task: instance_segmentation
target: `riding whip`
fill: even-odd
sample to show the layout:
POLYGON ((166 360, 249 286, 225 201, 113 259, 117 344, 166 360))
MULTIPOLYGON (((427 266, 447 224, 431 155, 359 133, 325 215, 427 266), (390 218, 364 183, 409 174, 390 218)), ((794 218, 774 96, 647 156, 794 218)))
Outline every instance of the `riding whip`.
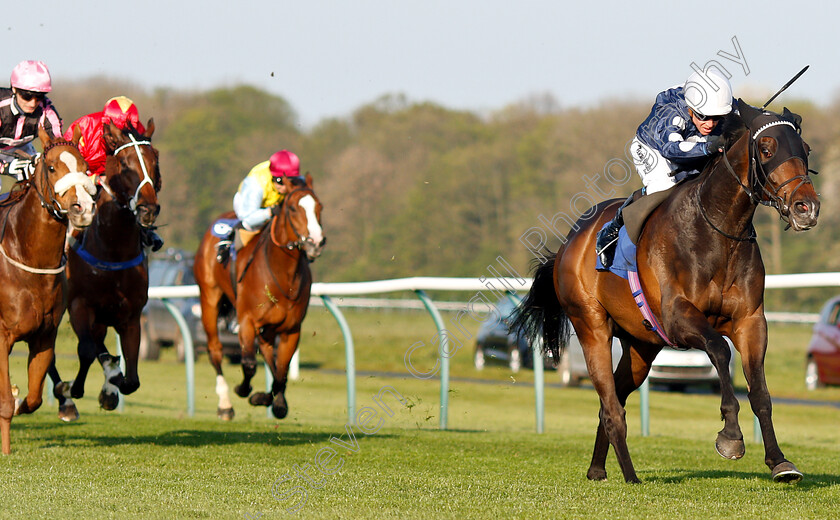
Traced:
POLYGON ((762 110, 766 108, 771 102, 783 92, 802 75, 804 74, 809 67, 809 65, 807 65, 790 80, 776 93, 762 106, 762 110))

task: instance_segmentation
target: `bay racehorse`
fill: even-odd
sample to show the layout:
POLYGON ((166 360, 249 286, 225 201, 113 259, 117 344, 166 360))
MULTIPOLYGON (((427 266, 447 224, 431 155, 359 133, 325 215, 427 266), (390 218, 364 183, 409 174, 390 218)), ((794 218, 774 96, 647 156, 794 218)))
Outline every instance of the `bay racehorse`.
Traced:
MULTIPOLYGON (((740 115, 733 113, 724 121, 726 152, 712 160, 698 177, 676 186, 666 200, 651 213, 637 242, 638 275, 645 295, 666 336, 674 345, 706 351, 721 380, 721 411, 724 424, 716 439, 716 451, 727 459, 739 459, 746 451, 738 419, 739 406, 728 369, 730 354, 724 335, 730 338, 741 357, 752 411, 758 418, 765 448, 765 461, 775 481, 796 482, 803 476, 785 457, 778 445, 771 417, 772 406, 763 371, 768 336, 763 304, 765 271, 752 223, 758 204, 770 205, 796 231, 808 230, 817 223, 819 201, 808 173, 808 148, 800 136, 800 118, 786 109, 782 115, 761 111, 738 100, 740 115)), ((594 450, 587 477, 593 480, 606 480, 605 460, 611 444, 626 482, 639 482, 626 445, 625 403, 628 395, 642 384, 665 341, 644 321, 626 281, 614 273, 596 271, 595 241, 598 230, 612 218, 620 201, 610 200, 593 207, 589 219, 580 219, 555 256, 536 269, 532 288, 513 318, 513 327, 523 329, 533 341, 542 331, 545 348, 557 355, 569 337, 571 322, 582 346, 590 375, 601 404, 594 450), (624 352, 613 375, 610 346, 613 335, 620 339, 624 352)))
POLYGON ((86 174, 87 165, 77 147, 80 133, 75 131, 72 141, 52 137, 39 127, 39 135, 44 151, 37 159, 31 177, 16 184, 8 198, 0 204, 0 433, 3 454, 10 454, 10 427, 13 414, 32 413, 41 405, 44 380, 49 365, 53 359, 57 329, 65 310, 64 245, 68 222, 79 229, 90 225, 95 210, 92 196, 96 189, 86 174), (16 402, 13 396, 9 375, 9 354, 16 341, 27 341, 29 348, 27 397, 16 402))
MULTIPOLYGON (((239 323, 239 340, 242 350, 243 382, 235 387, 235 392, 255 406, 271 406, 275 417, 281 419, 288 414, 288 405, 284 395, 290 361, 297 348, 301 332, 301 324, 307 312, 312 279, 309 263, 319 256, 325 241, 320 223, 322 205, 313 190, 311 177, 307 174, 306 179, 287 177, 293 183, 280 204, 274 207, 272 219, 259 234, 238 251, 235 262, 230 261, 220 264, 216 259, 216 244, 220 241, 212 232, 212 226, 205 234, 195 257, 194 272, 199 287, 203 326, 207 334, 209 357, 217 375, 216 392, 219 396, 218 415, 225 420, 233 419, 234 413, 221 367, 222 346, 218 336, 218 319, 221 305, 233 304, 239 323), (271 393, 257 392, 252 395, 251 380, 256 372, 255 339, 272 373, 273 383, 271 393)), ((219 217, 234 218, 234 213, 230 212, 219 217)))
POLYGON ((117 407, 120 392, 125 395, 136 391, 140 384, 137 369, 140 339, 140 316, 148 296, 148 260, 141 242, 142 228, 153 228, 160 209, 157 197, 161 184, 157 150, 152 146, 151 137, 155 129, 154 122, 150 119, 142 136, 129 125, 124 132, 111 123, 105 125, 103 135, 107 153, 104 173, 98 181, 101 187, 93 223, 81 233, 76 233, 69 239, 67 248, 68 308, 71 325, 78 339, 79 372, 73 381, 63 383, 53 362, 50 374, 59 404, 59 417, 68 422, 79 417, 72 399, 83 397, 85 381, 91 365, 95 359, 102 365, 105 379, 99 398, 100 406, 109 411, 117 407), (119 337, 127 374, 122 374, 119 364, 120 358, 109 353, 105 345, 108 327, 113 327, 119 337))

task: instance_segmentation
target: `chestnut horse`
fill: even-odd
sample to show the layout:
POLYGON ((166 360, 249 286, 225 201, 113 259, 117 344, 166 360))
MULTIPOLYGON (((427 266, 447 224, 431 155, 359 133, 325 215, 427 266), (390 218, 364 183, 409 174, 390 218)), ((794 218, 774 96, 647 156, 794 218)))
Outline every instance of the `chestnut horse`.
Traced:
MULTIPOLYGON (((796 482, 803 476, 784 456, 777 442, 771 417, 771 401, 763 372, 768 333, 763 304, 765 272, 752 222, 758 203, 774 207, 783 219, 798 232, 816 226, 820 202, 808 174, 808 147, 800 137, 800 118, 786 109, 783 115, 760 111, 739 100, 740 116, 731 113, 724 122, 726 152, 712 160, 698 177, 680 184, 648 218, 637 244, 638 275, 645 295, 667 338, 674 344, 706 351, 721 380, 721 410, 724 427, 717 436, 716 451, 728 460, 741 458, 746 450, 738 420, 739 407, 728 368, 730 353, 723 335, 729 337, 741 356, 752 410, 759 420, 765 449, 765 461, 775 481, 796 482)), ((587 476, 591 480, 606 480, 605 460, 611 444, 626 482, 639 482, 626 445, 625 403, 628 395, 642 384, 665 341, 645 325, 626 281, 614 273, 596 271, 595 241, 598 230, 611 219, 620 201, 612 200, 597 205, 589 214, 594 217, 580 220, 554 258, 537 267, 531 291, 516 312, 513 327, 523 329, 533 341, 543 326, 544 346, 556 356, 568 341, 570 321, 581 343, 593 385, 599 394, 601 405, 594 450, 587 476), (613 375, 610 346, 613 335, 621 339, 623 354, 613 375)))
POLYGON ((140 317, 148 295, 148 262, 141 241, 142 228, 153 228, 160 209, 157 198, 161 185, 157 150, 152 146, 151 137, 155 128, 151 118, 142 135, 129 126, 124 132, 111 123, 104 127, 103 137, 107 152, 104 175, 98 180, 102 188, 97 201, 96 217, 90 227, 70 239, 67 250, 68 308, 71 325, 78 338, 79 371, 73 381, 63 383, 53 362, 49 374, 55 385, 54 392, 59 402, 59 417, 68 422, 79 417, 72 398, 82 398, 86 378, 91 365, 96 358, 103 367, 105 379, 99 398, 100 406, 107 410, 116 409, 120 394, 132 394, 140 385, 137 369, 140 339, 140 317), (109 353, 104 343, 108 327, 113 327, 119 337, 126 366, 125 376, 120 372, 119 357, 109 353))
POLYGON ((63 254, 68 221, 74 226, 81 228, 89 226, 93 218, 95 187, 86 174, 87 165, 77 147, 81 132, 74 132, 73 141, 50 137, 43 128, 39 128, 39 135, 44 151, 35 162, 35 168, 31 178, 18 183, 0 207, 0 434, 3 455, 11 451, 10 428, 13 414, 32 413, 41 405, 44 380, 49 365, 53 358, 57 330, 65 309, 65 284, 63 254), (28 374, 28 393, 25 399, 16 402, 12 392, 9 374, 9 354, 16 341, 26 341, 29 347, 28 374))
MULTIPOLYGON (((242 350, 243 382, 235 387, 236 394, 244 398, 252 393, 251 380, 256 373, 255 338, 259 344, 260 350, 273 375, 272 393, 257 392, 250 396, 249 403, 255 406, 272 406, 273 415, 281 420, 288 414, 288 405, 284 396, 289 363, 298 346, 302 323, 308 308, 312 278, 309 263, 319 256, 325 241, 320 223, 321 205, 313 190, 311 177, 307 174, 306 179, 286 177, 293 182, 281 204, 274 207, 272 219, 250 242, 237 252, 234 278, 230 271, 233 261, 220 264, 216 259, 216 245, 220 240, 207 230, 195 257, 194 272, 200 291, 202 322, 207 334, 209 357, 217 375, 216 392, 219 396, 218 416, 225 420, 233 419, 234 413, 221 367, 222 347, 218 334, 218 319, 221 306, 232 303, 239 321, 239 340, 242 350), (279 344, 275 350, 275 341, 279 335, 279 344)), ((228 212, 219 218, 235 218, 234 213, 228 212)))

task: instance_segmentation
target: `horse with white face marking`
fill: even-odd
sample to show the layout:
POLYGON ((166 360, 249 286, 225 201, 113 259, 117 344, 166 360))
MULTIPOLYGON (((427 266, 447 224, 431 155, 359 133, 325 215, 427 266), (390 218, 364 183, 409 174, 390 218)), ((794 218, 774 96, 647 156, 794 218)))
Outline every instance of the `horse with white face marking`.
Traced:
MULTIPOLYGON (((241 398, 250 396, 249 403, 255 406, 271 406, 274 416, 281 419, 287 415, 288 407, 284 394, 286 388, 289 363, 298 346, 302 322, 308 308, 312 280, 309 263, 319 256, 325 242, 320 220, 322 206, 312 188, 312 179, 308 174, 305 180, 291 177, 291 186, 282 203, 273 208, 273 217, 260 233, 238 252, 236 262, 219 263, 214 256, 219 240, 210 229, 206 232, 195 258, 194 272, 201 294, 202 323, 207 334, 210 360, 217 374, 218 416, 228 421, 234 414, 221 368, 222 346, 218 336, 218 322, 220 306, 233 303, 239 322, 239 339, 242 350, 243 382, 234 389, 241 398), (273 375, 273 385, 270 393, 257 392, 252 395, 251 380, 256 372, 255 339, 273 375), (235 285, 232 279, 231 266, 235 269, 235 285)), ((231 212, 220 216, 226 219, 235 216, 231 212)))
POLYGON ((65 309, 65 281, 63 255, 68 222, 79 229, 89 226, 93 219, 95 186, 86 174, 87 165, 77 147, 81 133, 75 132, 72 141, 51 137, 40 127, 39 136, 45 152, 36 160, 34 172, 31 177, 16 184, 8 198, 0 204, 0 287, 0 436, 3 454, 11 453, 10 428, 13 414, 33 413, 41 404, 44 379, 53 357, 57 329, 65 309), (28 343, 30 353, 28 367, 28 395, 17 402, 13 396, 9 374, 9 354, 14 343, 22 340, 28 343))

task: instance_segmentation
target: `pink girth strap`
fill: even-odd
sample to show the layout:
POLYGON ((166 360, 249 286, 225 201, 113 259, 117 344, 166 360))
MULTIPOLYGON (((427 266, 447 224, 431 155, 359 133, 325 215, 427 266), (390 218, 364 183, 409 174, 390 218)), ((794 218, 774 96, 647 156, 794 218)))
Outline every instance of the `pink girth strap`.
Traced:
POLYGON ((660 324, 651 309, 644 295, 639 278, 638 273, 633 271, 628 271, 628 280, 631 290, 634 299, 650 329, 655 332, 670 346, 675 346, 665 334, 660 324))

